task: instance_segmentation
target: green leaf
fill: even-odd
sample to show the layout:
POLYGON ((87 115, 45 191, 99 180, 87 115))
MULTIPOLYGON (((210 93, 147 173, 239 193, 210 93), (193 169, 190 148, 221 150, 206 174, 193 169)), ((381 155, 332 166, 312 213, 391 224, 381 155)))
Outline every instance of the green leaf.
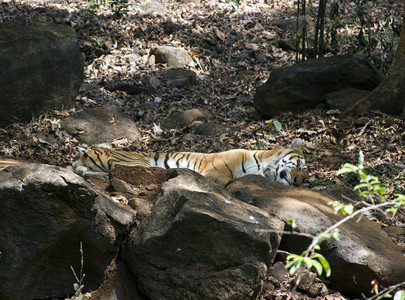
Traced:
POLYGON ((361 183, 363 184, 356 185, 354 188, 354 190, 357 190, 363 188, 368 188, 371 186, 367 183, 361 183))
POLYGON ((80 287, 78 283, 74 283, 73 286, 73 287, 76 292, 79 288, 80 287))
POLYGON ((384 195, 386 193, 387 189, 382 187, 380 187, 379 186, 378 191, 380 194, 380 195, 384 195))
POLYGON ((287 224, 291 226, 293 230, 296 228, 296 223, 294 218, 290 218, 287 220, 287 224))
MULTIPOLYGON (((294 275, 300 268, 302 264, 302 260, 296 260, 293 262, 295 262, 291 267, 289 273, 290 275, 294 275)), ((287 269, 287 266, 286 267, 287 269)))
POLYGON ((336 228, 332 233, 333 238, 338 241, 340 241, 340 234, 339 229, 336 228))
POLYGON ((278 130, 276 131, 281 131, 282 129, 282 125, 278 120, 274 120, 273 123, 274 127, 278 130))
POLYGON ((329 262, 326 259, 322 254, 317 253, 313 255, 313 258, 319 259, 318 260, 322 266, 325 272, 326 277, 329 277, 331 274, 331 270, 329 262))
POLYGON ((308 257, 304 257, 303 260, 303 261, 306 265, 308 269, 312 268, 313 265, 316 261, 308 257))
POLYGON ((287 269, 291 268, 294 264, 296 264, 298 260, 302 259, 302 257, 297 255, 290 255, 288 256, 287 257, 287 261, 289 261, 285 267, 287 269))
POLYGON ((387 208, 386 211, 386 212, 391 213, 394 215, 397 213, 398 208, 390 207, 391 208, 387 208))
POLYGON ((285 269, 290 269, 289 273, 290 275, 294 275, 295 273, 301 266, 304 258, 302 256, 293 254, 288 256, 287 257, 287 261, 291 261, 285 266, 285 269))
POLYGON ((321 275, 323 271, 323 267, 322 267, 321 263, 315 260, 313 260, 313 265, 317 272, 319 276, 321 275))
POLYGON ((399 290, 401 291, 397 291, 394 296, 393 299, 394 300, 405 300, 405 290, 399 290))
POLYGON ((359 154, 358 165, 361 167, 363 167, 364 161, 364 155, 362 151, 360 150, 359 154))
POLYGON ((352 170, 348 168, 342 168, 338 170, 336 174, 338 175, 338 176, 343 174, 352 172, 352 170))
POLYGON ((347 215, 349 215, 353 213, 354 208, 353 204, 347 204, 349 205, 345 205, 342 210, 343 215, 349 214, 347 215))

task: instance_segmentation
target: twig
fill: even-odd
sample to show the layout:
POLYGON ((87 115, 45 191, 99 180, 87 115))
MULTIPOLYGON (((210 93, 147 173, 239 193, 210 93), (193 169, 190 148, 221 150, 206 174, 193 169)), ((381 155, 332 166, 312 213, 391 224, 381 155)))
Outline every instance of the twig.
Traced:
POLYGON ((318 245, 321 240, 322 239, 331 232, 336 229, 344 223, 351 219, 360 214, 362 214, 372 209, 377 209, 381 207, 389 206, 393 206, 397 204, 397 202, 393 201, 388 201, 390 202, 385 202, 371 206, 360 209, 342 219, 330 227, 326 230, 322 232, 315 238, 307 249, 308 250, 305 255, 307 257, 314 248, 318 245))
POLYGON ((363 135, 363 134, 365 130, 372 121, 373 120, 369 120, 363 127, 359 133, 358 135, 360 136, 363 135))
POLYGON ((384 289, 379 293, 367 299, 370 300, 378 299, 382 298, 383 295, 388 294, 392 292, 398 288, 405 286, 405 281, 402 282, 395 285, 390 286, 384 289))

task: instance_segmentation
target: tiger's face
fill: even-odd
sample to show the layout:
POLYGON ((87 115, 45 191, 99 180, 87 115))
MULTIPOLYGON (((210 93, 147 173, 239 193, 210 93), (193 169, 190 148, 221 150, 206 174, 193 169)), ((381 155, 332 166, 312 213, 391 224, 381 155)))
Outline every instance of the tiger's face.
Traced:
POLYGON ((276 181, 282 183, 286 185, 294 185, 299 186, 308 176, 308 169, 305 163, 305 159, 303 157, 301 153, 293 151, 283 156, 275 163, 269 164, 264 170, 264 175, 272 181, 276 181))

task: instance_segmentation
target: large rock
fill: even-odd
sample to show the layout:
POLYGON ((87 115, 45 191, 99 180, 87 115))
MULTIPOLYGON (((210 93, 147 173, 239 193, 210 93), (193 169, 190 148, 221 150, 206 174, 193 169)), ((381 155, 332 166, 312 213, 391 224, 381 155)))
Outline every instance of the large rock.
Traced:
MULTIPOLYGON (((322 252, 331 265, 332 273, 330 279, 330 286, 335 288, 347 296, 360 297, 361 293, 369 295, 372 287, 370 283, 373 279, 386 286, 403 281, 405 277, 405 259, 400 250, 393 242, 381 229, 379 225, 364 218, 359 222, 352 220, 345 223, 340 227, 341 241, 329 240, 324 241, 321 246, 322 252)), ((266 211, 271 215, 285 221, 290 218, 294 218, 297 225, 297 231, 315 235, 332 225, 341 219, 341 215, 335 214, 333 209, 328 203, 334 199, 321 193, 301 188, 289 187, 269 181, 262 177, 251 175, 234 180, 226 188, 236 196, 266 211)), ((307 237, 291 235, 283 235, 280 246, 281 250, 300 254, 312 242, 307 237)))
POLYGON ((36 116, 50 110, 59 110, 73 107, 84 76, 83 69, 84 63, 75 32, 71 27, 64 25, 45 24, 29 25, 14 23, 0 23, 0 126, 5 126, 13 122, 31 120, 33 115, 36 116))
POLYGON ((81 256, 79 250, 81 241, 83 245, 84 267, 84 288, 83 292, 96 289, 103 281, 105 269, 115 256, 123 233, 134 220, 134 213, 130 210, 121 207, 93 189, 81 177, 60 167, 38 164, 20 164, 0 170, 0 248, 1 252, 0 265, 0 299, 40 299, 63 298, 74 292, 73 287, 75 279, 69 266, 73 266, 79 277, 81 256))
POLYGON ((163 184, 162 189, 163 194, 157 201, 150 214, 142 224, 131 233, 124 245, 121 253, 125 261, 137 277, 140 289, 151 299, 252 299, 261 290, 261 281, 276 252, 279 241, 279 235, 273 232, 283 230, 284 222, 278 220, 272 221, 265 212, 232 197, 224 190, 218 190, 204 177, 190 170, 174 169, 168 171, 168 176, 173 177, 163 184))
POLYGON ((254 104, 260 114, 265 118, 269 118, 288 111, 299 112, 307 109, 314 108, 320 104, 326 104, 326 95, 335 91, 348 87, 365 90, 372 90, 380 83, 380 78, 377 72, 366 58, 362 56, 353 54, 330 57, 310 60, 284 68, 273 71, 266 83, 258 87, 254 99, 254 104))
POLYGON ((111 142, 115 139, 122 138, 126 138, 132 141, 136 141, 142 137, 141 133, 133 121, 122 113, 120 111, 115 105, 107 105, 102 107, 89 108, 82 111, 61 121, 61 126, 64 129, 81 143, 90 145, 108 142, 111 142))

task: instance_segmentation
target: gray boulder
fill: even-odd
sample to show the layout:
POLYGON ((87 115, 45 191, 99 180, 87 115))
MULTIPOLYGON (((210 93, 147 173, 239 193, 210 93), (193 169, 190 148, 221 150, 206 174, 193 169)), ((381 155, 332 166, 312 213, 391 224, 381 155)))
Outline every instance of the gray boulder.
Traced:
POLYGON ((135 141, 140 139, 142 135, 134 122, 122 113, 120 111, 115 105, 107 105, 102 107, 88 108, 74 115, 61 120, 61 127, 74 137, 81 143, 90 145, 107 142, 111 142, 115 139, 122 138, 126 138, 132 141, 135 141))
POLYGON ((177 129, 192 125, 195 121, 204 123, 215 118, 213 114, 207 110, 201 109, 191 109, 181 112, 175 112, 169 115, 169 116, 162 120, 162 127, 166 129, 177 129))
POLYGON ((266 118, 270 118, 276 115, 290 111, 297 112, 314 108, 321 104, 326 106, 326 95, 344 88, 348 87, 365 90, 372 90, 380 83, 380 77, 372 65, 365 57, 354 54, 349 54, 310 60, 284 68, 273 71, 266 83, 258 87, 253 100, 256 108, 261 115, 266 118))
POLYGON ((184 48, 180 48, 168 46, 157 46, 152 49, 151 53, 155 58, 155 63, 166 63, 168 67, 183 68, 189 66, 194 66, 195 64, 193 60, 189 54, 184 48))
POLYGON ((185 69, 171 69, 163 72, 163 77, 167 80, 169 81, 172 86, 180 88, 184 87, 188 87, 192 85, 196 82, 196 74, 194 71, 185 69))
POLYGON ((231 197, 225 190, 219 189, 202 176, 189 170, 174 169, 168 171, 169 180, 162 185, 162 196, 158 199, 149 216, 129 236, 123 246, 121 254, 131 270, 137 277, 141 291, 151 299, 253 299, 261 289, 261 282, 267 270, 267 266, 272 262, 279 243, 279 234, 273 232, 284 229, 284 222, 271 220, 265 212, 231 197))
POLYGON ((34 116, 44 113, 49 110, 58 110, 72 108, 84 76, 83 69, 84 63, 75 32, 71 27, 65 25, 43 24, 32 25, 13 23, 0 23, 0 128, 16 121, 29 121, 34 116))
POLYGON ((350 107, 359 100, 371 93, 371 91, 369 90, 357 89, 349 87, 347 87, 340 90, 330 93, 326 95, 327 103, 328 108, 344 110, 349 108, 350 107))
POLYGON ((104 271, 116 255, 122 235, 134 219, 134 213, 130 210, 119 206, 103 195, 94 190, 79 176, 63 168, 40 164, 20 164, 0 170, 0 248, 1 252, 0 267, 0 299, 42 299, 61 298, 73 293, 73 285, 76 281, 70 268, 72 265, 79 277, 81 261, 79 249, 82 241, 84 261, 84 292, 96 289, 104 280, 104 271))
MULTIPOLYGON (((321 251, 331 265, 332 273, 329 286, 333 287, 347 296, 358 297, 363 293, 369 295, 372 287, 370 283, 373 279, 385 286, 395 284, 404 280, 405 276, 405 258, 399 249, 388 236, 381 229, 379 225, 364 218, 359 222, 352 220, 345 223, 340 227, 341 241, 327 240, 321 244, 321 251)), ((285 221, 290 218, 294 218, 297 225, 296 231, 316 235, 342 218, 340 214, 335 214, 333 208, 328 203, 334 199, 321 193, 306 189, 287 186, 271 182, 260 176, 250 175, 233 181, 227 186, 228 190, 241 199, 250 203, 268 212, 270 216, 274 216, 285 221)), ((279 249, 299 254, 309 246, 311 240, 306 237, 290 235, 283 235, 279 249)))

